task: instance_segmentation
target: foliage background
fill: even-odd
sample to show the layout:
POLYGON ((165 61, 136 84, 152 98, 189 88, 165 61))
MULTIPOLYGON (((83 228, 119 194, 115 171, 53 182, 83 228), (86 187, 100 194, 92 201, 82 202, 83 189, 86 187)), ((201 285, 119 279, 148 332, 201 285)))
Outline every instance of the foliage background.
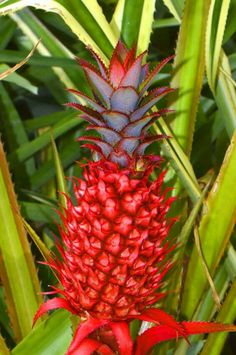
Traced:
MULTIPOLYGON (((55 208, 66 203, 58 191, 71 191, 71 181, 63 177, 81 176, 81 169, 76 162, 90 155, 85 149, 81 150, 76 139, 84 133, 85 126, 76 113, 62 105, 67 102, 77 100, 64 89, 73 88, 89 93, 82 72, 73 57, 77 56, 91 60, 85 46, 90 44, 100 55, 106 63, 119 37, 130 47, 136 41, 139 53, 148 49, 147 61, 153 63, 175 53, 174 66, 169 65, 160 75, 155 85, 170 85, 178 89, 173 96, 161 104, 175 109, 175 113, 157 121, 152 130, 169 134, 173 137, 152 149, 165 156, 169 170, 166 183, 174 187, 172 194, 179 196, 172 213, 181 216, 178 226, 173 230, 182 244, 176 256, 176 267, 171 276, 168 289, 172 291, 160 306, 180 319, 216 320, 228 323, 233 322, 236 316, 236 264, 235 241, 236 195, 235 183, 236 179, 236 104, 235 83, 236 61, 235 22, 236 0, 99 0, 46 0, 0 0, 0 74, 25 57, 40 37, 40 42, 35 53, 24 67, 0 81, 0 128, 2 144, 0 148, 0 323, 1 330, 0 354, 24 355, 31 353, 35 355, 64 354, 72 338, 73 320, 67 312, 61 310, 54 312, 32 329, 32 319, 42 299, 39 290, 48 291, 48 285, 58 282, 52 272, 46 266, 33 262, 48 258, 49 250, 54 250, 54 234, 58 233, 54 222, 58 220, 55 208), (35 242, 26 239, 26 230, 35 242)), ((182 341, 160 345, 154 352, 160 354, 190 355, 199 354, 235 354, 235 336, 221 333, 204 337, 193 337, 191 349, 182 341)), ((139 325, 131 324, 134 334, 139 325)))

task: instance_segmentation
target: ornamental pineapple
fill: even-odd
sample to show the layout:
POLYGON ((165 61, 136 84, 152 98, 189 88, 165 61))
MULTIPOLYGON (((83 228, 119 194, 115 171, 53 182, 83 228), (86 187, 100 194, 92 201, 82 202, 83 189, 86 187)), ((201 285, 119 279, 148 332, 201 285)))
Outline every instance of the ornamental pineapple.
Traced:
POLYGON ((69 90, 86 101, 89 107, 74 103, 68 104, 84 112, 82 117, 90 123, 88 129, 96 130, 102 138, 88 137, 81 137, 80 140, 87 140, 91 144, 84 144, 95 152, 97 161, 88 163, 84 168, 84 179, 78 179, 74 185, 74 192, 77 202, 75 207, 69 199, 61 233, 65 247, 64 262, 60 267, 60 280, 63 286, 63 293, 78 314, 83 315, 87 312, 97 318, 121 320, 141 314, 143 310, 157 301, 164 294, 160 291, 164 276, 171 266, 168 255, 173 246, 166 240, 173 219, 168 221, 166 215, 173 200, 166 197, 166 191, 162 189, 164 172, 153 182, 149 182, 152 160, 158 161, 158 157, 143 157, 144 149, 158 137, 147 135, 148 128, 162 112, 147 113, 152 106, 172 89, 164 87, 155 89, 145 94, 159 71, 170 58, 164 61, 149 74, 147 65, 142 65, 143 53, 135 59, 135 47, 129 51, 120 41, 113 54, 108 71, 100 59, 94 54, 98 64, 99 70, 87 62, 79 60, 94 94, 94 99, 89 98, 79 91, 69 90))
POLYGON ((82 117, 91 124, 86 129, 97 131, 101 137, 88 136, 79 138, 89 143, 83 144, 93 152, 94 160, 84 165, 83 178, 74 180, 75 205, 68 196, 60 230, 63 246, 58 246, 62 259, 53 258, 48 264, 56 271, 62 287, 51 292, 59 293, 64 297, 51 299, 41 306, 34 320, 52 308, 65 308, 83 319, 79 326, 67 354, 92 354, 94 350, 104 354, 113 354, 119 352, 124 355, 135 354, 146 354, 155 343, 181 336, 186 338, 189 334, 223 330, 233 330, 232 326, 207 323, 178 323, 164 311, 150 307, 165 295, 163 288, 164 278, 172 265, 170 254, 175 248, 175 241, 168 239, 169 230, 176 219, 166 217, 174 198, 167 197, 168 190, 163 188, 165 172, 161 172, 155 181, 151 182, 149 178, 154 167, 158 165, 161 157, 150 155, 144 155, 146 148, 154 141, 164 136, 151 136, 147 130, 157 118, 169 110, 164 110, 148 113, 157 102, 173 89, 166 87, 149 90, 159 72, 172 57, 165 59, 150 72, 147 64, 142 64, 145 52, 136 58, 136 47, 129 50, 119 41, 114 51, 108 69, 94 52, 90 50, 97 62, 98 68, 84 60, 78 59, 93 92, 93 99, 76 90, 69 90, 87 103, 87 107, 77 103, 71 103, 67 105, 84 112, 82 117), (128 324, 133 318, 152 322, 158 324, 138 337, 135 347, 129 333, 128 324))

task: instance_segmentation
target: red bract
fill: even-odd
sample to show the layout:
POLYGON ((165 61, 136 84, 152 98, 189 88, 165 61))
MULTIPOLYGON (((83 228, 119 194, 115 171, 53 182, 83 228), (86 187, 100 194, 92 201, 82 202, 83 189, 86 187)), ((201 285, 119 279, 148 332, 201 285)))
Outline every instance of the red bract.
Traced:
POLYGON ((62 259, 53 258, 48 264, 57 272, 62 288, 54 290, 64 297, 55 298, 42 305, 36 315, 35 320, 47 311, 57 308, 64 308, 83 319, 79 325, 67 354, 86 355, 95 352, 102 354, 145 355, 156 343, 183 336, 187 341, 190 334, 228 330, 235 330, 235 326, 207 323, 179 323, 164 311, 152 306, 165 295, 163 285, 166 275, 172 266, 172 255, 176 246, 175 240, 169 238, 169 230, 176 219, 166 217, 174 198, 167 197, 167 190, 162 186, 165 172, 161 172, 154 182, 148 178, 161 157, 143 155, 146 147, 163 136, 149 136, 148 127, 164 110, 146 115, 150 108, 164 95, 171 91, 168 87, 158 88, 146 93, 159 71, 171 58, 162 61, 150 74, 147 65, 142 65, 143 53, 135 59, 135 48, 129 50, 119 41, 113 55, 108 70, 94 52, 92 53, 97 61, 99 69, 84 60, 79 60, 94 94, 92 99, 78 91, 70 90, 86 101, 89 107, 74 103, 70 105, 84 112, 83 117, 92 124, 88 127, 97 131, 103 138, 87 137, 81 138, 91 142, 86 146, 95 152, 95 162, 89 162, 84 166, 83 179, 74 179, 75 205, 68 196, 60 230, 63 246, 58 246, 62 259), (129 330, 129 323, 134 319, 155 323, 155 326, 147 330, 133 342, 129 330))

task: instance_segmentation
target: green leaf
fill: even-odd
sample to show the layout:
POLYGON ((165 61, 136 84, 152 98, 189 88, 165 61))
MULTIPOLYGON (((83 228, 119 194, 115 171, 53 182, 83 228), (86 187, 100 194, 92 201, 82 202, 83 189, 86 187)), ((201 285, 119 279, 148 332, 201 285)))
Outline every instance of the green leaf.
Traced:
MULTIPOLYGON (((50 131, 47 131, 32 141, 22 145, 15 151, 9 155, 9 160, 10 162, 21 163, 33 155, 40 150, 45 147, 50 143, 51 135, 50 131)), ((76 127, 81 124, 81 120, 80 119, 76 117, 77 118, 72 118, 68 120, 67 118, 64 119, 59 122, 52 127, 53 133, 55 138, 59 137, 73 128, 76 127)))
POLYGON ((38 92, 38 88, 29 82, 30 81, 26 79, 22 76, 17 73, 14 73, 10 71, 14 68, 10 68, 8 65, 4 64, 0 64, 0 80, 2 80, 6 82, 12 83, 21 87, 25 89, 34 94, 37 94, 38 92), (1 76, 2 74, 2 78, 1 76))
POLYGON ((14 12, 29 6, 42 9, 56 13, 62 17, 65 22, 76 35, 82 41, 87 45, 89 45, 95 50, 105 59, 111 56, 113 45, 114 47, 117 40, 103 14, 101 9, 95 0, 86 1, 80 0, 70 0, 70 2, 63 0, 57 0, 45 2, 44 0, 33 0, 29 1, 25 0, 8 0, 1 4, 0 5, 0 15, 10 14, 14 12), (95 7, 96 11, 93 11, 95 7))
MULTIPOLYGON (((199 186, 192 167, 190 162, 189 162, 188 158, 179 145, 177 140, 173 137, 170 139, 162 139, 162 149, 165 154, 168 158, 172 167, 174 172, 178 175, 179 178, 189 195, 193 203, 197 202, 201 194, 199 186)), ((171 131, 168 126, 162 118, 160 118, 157 123, 153 125, 156 134, 165 134, 171 137, 171 131)))
POLYGON ((122 17, 121 38, 124 43, 130 48, 136 43, 138 42, 138 38, 141 21, 142 13, 144 2, 144 0, 125 0, 123 13, 122 17))
POLYGON ((26 230, 30 236, 37 247, 41 254, 45 260, 45 261, 49 262, 51 259, 51 253, 50 251, 30 225, 23 219, 22 219, 24 226, 26 230))
MULTIPOLYGON (((39 169, 30 177, 30 182, 32 186, 36 189, 42 186, 46 183, 52 178, 56 176, 56 171, 54 167, 53 161, 48 161, 50 162, 43 163, 39 169)), ((74 142, 72 137, 72 141, 68 143, 60 153, 60 156, 63 168, 65 169, 76 161, 82 158, 82 154, 77 142, 74 142)))
POLYGON ((137 44, 137 53, 139 54, 147 50, 149 45, 152 28, 152 24, 154 16, 155 6, 155 0, 128 0, 124 1, 119 1, 110 26, 115 26, 115 21, 117 21, 116 31, 120 34, 122 40, 130 47, 135 44, 137 44))
POLYGON ((27 355, 32 354, 32 349, 34 355, 64 355, 72 339, 71 323, 70 318, 70 314, 66 311, 60 310, 55 312, 38 326, 33 329, 28 336, 23 339, 12 351, 12 355, 27 355))
MULTIPOLYGON (((218 315, 216 319, 217 322, 233 323, 235 319, 236 315, 236 279, 235 279, 228 294, 218 315)), ((222 354, 222 350, 228 334, 226 333, 221 333, 219 334, 211 334, 209 335, 201 353, 201 355, 207 355, 209 354, 214 355, 218 355, 222 354)))
MULTIPOLYGON (((0 82, 0 102, 1 106, 0 119, 1 127, 3 136, 7 143, 7 147, 9 152, 13 151, 23 144, 28 144, 28 137, 25 128, 17 111, 15 108, 11 99, 3 84, 0 82)), ((28 174, 32 174, 35 170, 35 165, 33 159, 30 159, 22 166, 20 171, 15 172, 17 177, 23 177, 25 178, 28 174)))
POLYGON ((37 130, 42 128, 49 127, 59 122, 63 119, 67 118, 67 120, 78 117, 78 115, 77 111, 73 110, 65 110, 61 111, 55 112, 54 113, 47 115, 33 118, 33 119, 24 120, 24 125, 26 128, 28 132, 36 131, 37 130))
POLYGON ((51 206, 44 204, 40 203, 32 202, 21 201, 20 203, 22 214, 26 219, 31 220, 35 222, 54 223, 56 221, 58 221, 58 216, 54 208, 51 206))
POLYGON ((144 0, 143 6, 142 9, 141 21, 140 21, 138 37, 137 44, 137 52, 138 54, 143 52, 148 49, 150 42, 152 30, 152 26, 154 18, 155 7, 156 1, 154 0, 144 0))
POLYGON ((21 220, 20 214, 15 195, 9 172, 2 145, 1 143, 0 148, 0 193, 1 197, 0 202, 0 251, 1 255, 0 262, 0 272, 5 291, 9 314, 14 331, 15 337, 19 340, 29 333, 31 329, 33 317, 38 307, 41 296, 39 292, 40 289, 36 271, 31 252, 21 220))
MULTIPOLYGON (((77 21, 84 29, 86 36, 81 36, 77 29, 76 33, 71 26, 72 31, 77 34, 78 38, 82 41, 87 45, 91 45, 94 50, 97 48, 100 53, 100 55, 106 59, 105 57, 110 58, 112 54, 113 48, 116 44, 119 38, 113 32, 103 13, 101 8, 99 5, 97 0, 71 0, 69 4, 67 0, 59 1, 71 12, 69 13, 74 14, 77 21), (89 43, 87 38, 88 34, 91 37, 93 42, 89 43)), ((68 24, 70 27, 71 22, 69 19, 68 24)), ((66 18, 64 17, 66 23, 66 18)))
POLYGON ((220 61, 219 65, 222 70, 219 70, 215 94, 215 99, 225 126, 229 137, 233 137, 232 136, 236 128, 236 94, 234 84, 232 83, 233 79, 227 56, 222 49, 220 56, 220 61), (230 81, 229 77, 232 78, 230 81), (227 75, 224 74, 227 73, 227 75))
POLYGON ((230 3, 230 0, 215 0, 211 1, 208 18, 206 34, 206 71, 209 85, 214 93, 215 92, 215 88, 219 66, 221 49, 226 22, 228 12, 230 3))
MULTIPOLYGON (((35 54, 33 54, 35 55, 28 60, 28 64, 29 64, 33 66, 37 66, 50 67, 55 66, 63 68, 74 69, 79 69, 78 64, 73 58, 69 58, 54 56, 46 56, 35 54)), ((26 57, 27 53, 26 51, 19 51, 13 50, 9 49, 11 50, 1 50, 0 53, 0 62, 9 63, 13 63, 18 62, 22 60, 26 57)))
POLYGON ((166 6, 176 19, 180 24, 182 16, 184 5, 184 1, 182 0, 163 0, 163 1, 166 6))
POLYGON ((37 93, 37 91, 33 90, 33 87, 26 79, 22 78, 18 75, 14 74, 15 71, 25 64, 28 60, 33 54, 39 42, 37 42, 33 49, 30 52, 22 61, 18 63, 13 67, 12 68, 6 67, 4 69, 4 65, 1 65, 0 72, 0 80, 2 80, 8 78, 8 81, 13 82, 19 85, 23 83, 27 87, 25 88, 35 93, 37 93), (9 80, 9 75, 11 75, 11 80, 9 80))
POLYGON ((219 310, 221 305, 220 300, 220 298, 214 284, 213 280, 203 253, 200 240, 199 234, 197 226, 195 226, 194 231, 195 244, 197 252, 201 261, 202 267, 204 270, 204 272, 211 290, 213 299, 218 310, 219 310))
POLYGON ((1 355, 10 355, 10 352, 6 345, 5 341, 4 340, 0 334, 0 351, 1 355))
POLYGON ((189 157, 191 151, 196 114, 200 96, 203 80, 205 57, 204 49, 205 33, 208 10, 210 2, 209 0, 187 0, 185 5, 183 17, 177 43, 176 55, 174 65, 174 75, 172 81, 171 86, 177 89, 176 100, 172 106, 176 113, 172 126, 173 131, 178 140, 180 145, 189 157))
MULTIPOLYGON (((173 18, 159 19, 154 20, 153 25, 153 29, 158 28, 163 28, 170 27, 179 26, 180 22, 174 17, 173 18)), ((1 55, 0 53, 0 57, 1 59, 1 55)))
MULTIPOLYGON (((200 213, 201 208, 205 201, 205 197, 211 183, 212 179, 210 179, 206 185, 200 196, 200 197, 194 205, 189 216, 183 226, 178 237, 179 245, 180 243, 180 248, 176 257, 175 268, 172 272, 172 277, 169 283, 169 289, 175 290, 175 295, 171 294, 167 296, 164 302, 164 307, 168 307, 172 310, 176 305, 180 306, 182 299, 182 286, 183 268, 186 251, 186 246, 199 213, 200 213)), ((184 340, 184 345, 186 343, 184 340)))
POLYGON ((205 197, 208 191, 210 185, 212 181, 212 177, 206 185, 199 198, 195 204, 192 208, 191 212, 184 225, 182 228, 179 236, 178 239, 181 244, 181 253, 185 252, 184 251, 183 249, 187 242, 192 230, 195 223, 197 217, 202 206, 204 202, 205 197))
MULTIPOLYGON (((8 18, 1 19, 0 36, 0 50, 2 51, 7 45, 11 39, 14 33, 16 26, 12 20, 8 18)), ((21 60, 26 57, 24 56, 21 60)), ((16 62, 19 61, 18 59, 16 62)), ((5 60, 1 61, 4 62, 4 61, 5 60)))
MULTIPOLYGON (((234 187, 236 179, 236 132, 227 151, 222 167, 209 195, 207 201, 207 207, 203 215, 199 228, 199 232, 203 254, 211 274, 213 274, 225 251, 235 222, 236 200, 236 191, 234 187)), ((185 315, 190 319, 195 311, 202 294, 207 284, 207 280, 201 266, 201 262, 197 252, 196 247, 194 247, 190 260, 186 277, 182 308, 185 315)))
POLYGON ((236 127, 236 95, 234 86, 231 80, 227 78, 231 76, 231 72, 227 57, 221 47, 222 45, 226 23, 230 2, 230 0, 213 0, 211 3, 208 20, 206 35, 206 70, 208 82, 215 98, 225 124, 229 136, 231 138, 236 127), (227 77, 224 73, 228 73, 227 77))
MULTIPOLYGON (((215 303, 214 303, 211 290, 208 290, 204 295, 197 311, 194 315, 193 319, 198 321, 209 320, 215 315, 216 311, 215 303)), ((220 296, 221 300, 223 300, 226 292, 228 288, 230 280, 226 271, 225 262, 217 271, 216 275, 214 278, 214 284, 220 296)), ((177 349, 173 355, 181 355, 186 353, 188 355, 189 351, 189 346, 185 340, 181 340, 178 345, 177 349)), ((191 344, 197 343, 201 342, 202 336, 196 335, 191 337, 191 344)), ((222 321, 224 322, 224 318, 222 321)))
MULTIPOLYGON (((42 39, 36 50, 41 54, 45 56, 53 56, 70 58, 70 59, 74 58, 73 53, 60 42, 58 38, 53 35, 37 18, 30 10, 26 9, 16 14, 16 13, 11 14, 11 18, 15 21, 24 34, 29 38, 32 43, 36 43, 38 40, 38 38, 43 38, 42 39)), ((52 66, 53 72, 57 75, 61 82, 67 87, 76 88, 76 76, 77 73, 75 69, 64 69, 52 66)), ((1 13, 1 4, 0 6, 0 15, 1 13)))
MULTIPOLYGON (((212 319, 217 311, 217 308, 213 299, 211 290, 209 288, 206 293, 205 293, 200 306, 197 311, 194 315, 194 319, 199 321, 203 320, 212 319)), ((230 281, 230 279, 226 269, 226 260, 217 270, 216 274, 214 278, 214 284, 217 291, 220 296, 221 301, 223 301, 225 297, 225 295, 229 287, 230 281)))
POLYGON ((9 340, 10 338, 10 342, 13 342, 13 333, 10 325, 9 318, 7 311, 4 292, 3 286, 1 286, 0 289, 0 310, 1 308, 0 317, 0 324, 2 334, 4 329, 5 334, 7 334, 8 338, 9 340))
POLYGON ((118 38, 120 37, 121 30, 122 26, 123 15, 125 3, 125 0, 118 0, 117 4, 116 5, 115 11, 114 11, 112 19, 110 23, 111 28, 118 38))
MULTIPOLYGON (((236 251, 232 245, 229 246, 227 257, 226 260, 226 267, 229 275, 232 281, 236 276, 236 251)), ((233 239, 233 236, 232 237, 233 239)))
POLYGON ((223 43, 225 44, 234 34, 236 30, 235 16, 234 16, 236 9, 236 4, 235 0, 232 0, 230 3, 230 7, 228 13, 227 21, 225 30, 224 35, 223 43))
POLYGON ((67 202, 66 195, 68 195, 68 193, 66 183, 61 161, 59 156, 55 142, 52 134, 51 139, 52 149, 54 162, 56 170, 57 188, 59 192, 58 197, 58 201, 62 211, 67 205, 67 202))

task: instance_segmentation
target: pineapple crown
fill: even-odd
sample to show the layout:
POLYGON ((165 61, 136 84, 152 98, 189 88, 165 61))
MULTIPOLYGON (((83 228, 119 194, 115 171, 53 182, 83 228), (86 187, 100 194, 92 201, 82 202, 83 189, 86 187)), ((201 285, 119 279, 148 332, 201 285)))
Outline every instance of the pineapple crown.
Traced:
POLYGON ((88 106, 85 106, 78 103, 69 103, 66 105, 78 109, 84 113, 81 117, 90 123, 86 130, 95 130, 100 134, 101 138, 90 136, 83 136, 78 139, 90 142, 83 145, 93 151, 101 158, 117 163, 122 167, 130 166, 131 163, 136 164, 138 160, 142 159, 145 149, 153 142, 164 137, 164 135, 148 135, 148 129, 157 118, 166 113, 170 112, 170 110, 164 109, 147 114, 150 109, 164 96, 174 89, 167 87, 162 87, 156 88, 148 92, 148 90, 155 80, 158 74, 165 64, 171 60, 173 55, 161 61, 150 73, 148 64, 141 64, 146 53, 145 51, 136 58, 136 45, 129 50, 120 40, 114 50, 108 69, 103 62, 90 47, 89 50, 97 62, 98 68, 83 59, 77 59, 83 70, 93 93, 94 98, 89 97, 83 93, 77 90, 69 89, 69 91, 85 101, 88 106))

